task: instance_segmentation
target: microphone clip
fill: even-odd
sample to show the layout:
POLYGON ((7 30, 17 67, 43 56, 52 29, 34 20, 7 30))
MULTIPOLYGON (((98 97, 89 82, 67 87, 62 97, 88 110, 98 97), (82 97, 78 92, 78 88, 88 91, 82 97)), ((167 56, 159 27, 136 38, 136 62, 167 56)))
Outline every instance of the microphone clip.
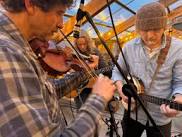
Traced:
POLYGON ((76 18, 77 22, 78 22, 83 19, 83 18, 86 14, 85 11, 83 11, 80 7, 77 12, 77 14, 76 18))
POLYGON ((80 8, 79 7, 76 18, 77 22, 75 25, 75 27, 73 31, 73 37, 75 38, 79 38, 80 29, 81 23, 81 21, 86 14, 86 12, 84 11, 80 8))

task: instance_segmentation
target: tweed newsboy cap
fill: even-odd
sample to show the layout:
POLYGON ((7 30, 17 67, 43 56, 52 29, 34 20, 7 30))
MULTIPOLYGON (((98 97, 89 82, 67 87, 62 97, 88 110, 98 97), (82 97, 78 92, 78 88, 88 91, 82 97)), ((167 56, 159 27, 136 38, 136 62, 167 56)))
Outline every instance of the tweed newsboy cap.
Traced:
POLYGON ((136 23, 135 21, 136 30, 151 30, 165 28, 167 25, 167 15, 165 9, 165 7, 161 4, 157 2, 153 2, 149 4, 147 4, 145 5, 138 10, 136 16, 136 23))

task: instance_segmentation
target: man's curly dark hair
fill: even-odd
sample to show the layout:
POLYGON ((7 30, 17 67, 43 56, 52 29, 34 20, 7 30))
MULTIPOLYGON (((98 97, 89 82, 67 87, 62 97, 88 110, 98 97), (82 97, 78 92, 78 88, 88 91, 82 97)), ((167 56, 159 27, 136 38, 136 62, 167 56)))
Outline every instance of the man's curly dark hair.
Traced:
MULTIPOLYGON (((36 6, 41 8, 44 11, 48 11, 53 8, 59 5, 64 5, 68 7, 69 7, 73 4, 73 0, 30 0, 30 1, 33 5, 37 5, 36 6)), ((11 12, 20 12, 24 10, 25 10, 25 3, 24 1, 26 0, 2 0, 2 4, 5 8, 7 10, 11 12)))

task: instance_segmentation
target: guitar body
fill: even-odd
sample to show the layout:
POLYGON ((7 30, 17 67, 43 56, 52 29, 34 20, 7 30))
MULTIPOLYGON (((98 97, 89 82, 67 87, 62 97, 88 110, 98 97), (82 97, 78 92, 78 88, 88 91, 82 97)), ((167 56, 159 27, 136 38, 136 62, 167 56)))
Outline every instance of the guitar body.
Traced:
POLYGON ((65 95, 67 98, 74 98, 78 96, 78 91, 76 90, 72 90, 69 94, 65 95))
MULTIPOLYGON (((134 76, 132 76, 133 81, 136 88, 137 92, 138 95, 143 94, 144 94, 144 85, 142 81, 140 81, 142 80, 134 76)), ((136 103, 133 97, 131 99, 131 111, 134 111, 136 107, 136 103)), ((128 110, 128 103, 127 103, 122 100, 122 104, 125 109, 128 110)))
POLYGON ((87 86, 83 86, 85 87, 78 89, 80 90, 76 90, 76 89, 71 91, 70 93, 65 96, 69 98, 74 98, 78 96, 78 94, 80 94, 84 88, 92 88, 92 87, 94 84, 96 80, 94 79, 96 78, 91 78, 90 80, 89 78, 89 82, 85 85, 87 86))

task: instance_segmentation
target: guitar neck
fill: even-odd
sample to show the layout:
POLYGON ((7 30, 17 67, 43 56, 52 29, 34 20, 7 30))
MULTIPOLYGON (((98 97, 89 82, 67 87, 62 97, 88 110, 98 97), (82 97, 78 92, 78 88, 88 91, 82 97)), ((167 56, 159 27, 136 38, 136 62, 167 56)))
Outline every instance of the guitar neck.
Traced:
POLYGON ((182 111, 182 104, 179 104, 173 101, 167 99, 156 97, 143 94, 144 95, 140 95, 144 101, 145 101, 159 105, 164 104, 166 104, 170 106, 170 108, 177 110, 182 111))
POLYGON ((97 75, 101 73, 104 73, 112 70, 113 69, 113 65, 99 69, 96 70, 91 72, 91 76, 89 73, 85 73, 83 74, 85 78, 89 79, 96 74, 97 75))

